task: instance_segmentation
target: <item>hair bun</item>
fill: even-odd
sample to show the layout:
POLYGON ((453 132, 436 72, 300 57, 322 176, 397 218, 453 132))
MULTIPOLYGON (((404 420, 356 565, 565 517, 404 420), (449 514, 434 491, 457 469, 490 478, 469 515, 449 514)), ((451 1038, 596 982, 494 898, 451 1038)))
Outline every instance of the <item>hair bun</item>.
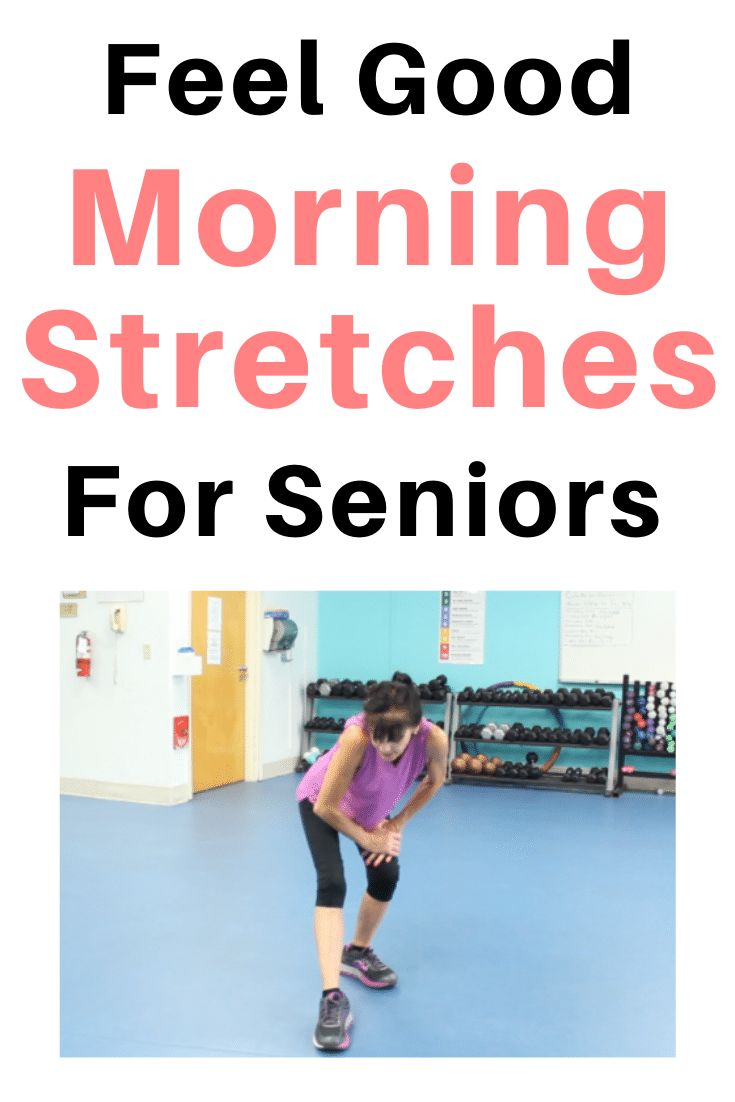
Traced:
POLYGON ((392 681, 406 684, 410 685, 414 684, 412 678, 407 674, 400 671, 395 671, 392 677, 392 681))

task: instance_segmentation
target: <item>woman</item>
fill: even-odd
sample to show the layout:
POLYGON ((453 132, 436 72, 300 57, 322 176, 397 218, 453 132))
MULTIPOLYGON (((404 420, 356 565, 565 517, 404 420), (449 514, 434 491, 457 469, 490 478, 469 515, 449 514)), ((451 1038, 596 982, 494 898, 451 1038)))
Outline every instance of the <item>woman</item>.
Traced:
POLYGON ((339 973, 355 977, 371 988, 394 987, 398 976, 372 952, 373 937, 386 912, 398 880, 401 837, 404 826, 441 789, 446 777, 448 739, 443 730, 422 717, 420 694, 408 678, 377 684, 364 706, 364 711, 348 719, 337 743, 308 770, 296 790, 301 816, 317 874, 315 933, 323 987, 313 1044, 321 1049, 344 1050, 349 1046, 352 1018, 348 998, 339 987, 339 973), (353 838, 366 865, 367 891, 363 897, 352 942, 344 946, 343 907, 346 887, 338 834, 353 838), (425 768, 426 776, 404 808, 394 819, 387 816, 425 768))

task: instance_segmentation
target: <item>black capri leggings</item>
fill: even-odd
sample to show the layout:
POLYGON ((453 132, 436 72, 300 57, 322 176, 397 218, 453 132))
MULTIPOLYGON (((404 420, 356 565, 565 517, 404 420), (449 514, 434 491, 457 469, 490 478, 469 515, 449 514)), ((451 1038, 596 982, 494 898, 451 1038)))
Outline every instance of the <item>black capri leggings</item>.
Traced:
MULTIPOLYGON (((317 874, 316 906, 343 908, 346 892, 346 884, 339 840, 339 832, 315 814, 312 803, 307 797, 299 802, 299 809, 307 840, 317 874)), ((394 856, 389 862, 385 860, 378 865, 366 865, 368 894, 378 901, 387 902, 392 899, 399 876, 399 862, 394 856)), ((368 851, 358 848, 361 857, 365 857, 368 851)))

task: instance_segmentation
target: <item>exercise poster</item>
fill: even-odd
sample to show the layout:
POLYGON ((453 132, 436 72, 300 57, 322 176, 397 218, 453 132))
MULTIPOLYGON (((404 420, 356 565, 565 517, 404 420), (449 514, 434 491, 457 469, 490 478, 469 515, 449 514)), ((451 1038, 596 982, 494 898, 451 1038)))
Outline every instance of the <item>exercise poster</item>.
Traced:
MULTIPOLYGON (((32 2, 5 10, 2 417, 5 603, 3 671, 11 692, 4 739, 3 835, 6 841, 3 999, 8 1005, 6 1074, 24 1096, 147 1098, 165 1089, 185 1099, 286 1086, 307 1098, 337 1089, 368 1098, 379 1080, 396 1099, 406 1090, 454 1091, 492 1082, 495 1095, 533 1098, 550 1083, 545 1061, 402 1061, 339 1070, 351 1083, 336 1086, 324 1061, 307 1073, 282 1060, 63 1061, 58 1058, 58 592, 80 584, 89 590, 244 589, 668 590, 677 593, 681 723, 695 731, 678 806, 678 1056, 668 1061, 563 1061, 564 1097, 660 1094, 717 1096, 731 1042, 717 1001, 731 984, 732 904, 725 896, 731 832, 715 760, 727 764, 732 621, 733 227, 731 12, 724 2, 520 3, 284 2, 280 4, 32 2)), ((477 930, 441 931, 460 951, 497 951, 479 916, 477 930)), ((435 1029, 461 1029, 462 1009, 436 999, 435 1029)), ((635 937, 656 937, 639 915, 621 915, 635 937)), ((549 952, 563 934, 550 923, 537 930, 549 952)), ((606 953, 590 930, 590 968, 606 953)))
POLYGON ((483 665, 484 660, 485 618, 486 596, 484 592, 440 591, 439 663, 483 665))

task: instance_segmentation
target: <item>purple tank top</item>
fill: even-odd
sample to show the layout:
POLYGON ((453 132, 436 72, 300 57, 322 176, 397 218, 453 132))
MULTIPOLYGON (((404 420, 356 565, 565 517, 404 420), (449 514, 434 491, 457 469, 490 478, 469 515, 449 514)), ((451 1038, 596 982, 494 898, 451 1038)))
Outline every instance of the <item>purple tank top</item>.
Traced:
MULTIPOLYGON (((386 817, 412 785, 426 765, 426 742, 432 724, 423 717, 419 727, 399 760, 395 764, 382 759, 372 742, 368 742, 363 759, 347 791, 339 804, 340 811, 369 831, 386 817)), ((339 746, 339 738, 334 746, 314 763, 303 777, 296 790, 297 801, 308 798, 313 804, 319 795, 328 767, 339 746)), ((365 716, 363 711, 345 721, 345 728, 355 725, 366 731, 365 716)))

